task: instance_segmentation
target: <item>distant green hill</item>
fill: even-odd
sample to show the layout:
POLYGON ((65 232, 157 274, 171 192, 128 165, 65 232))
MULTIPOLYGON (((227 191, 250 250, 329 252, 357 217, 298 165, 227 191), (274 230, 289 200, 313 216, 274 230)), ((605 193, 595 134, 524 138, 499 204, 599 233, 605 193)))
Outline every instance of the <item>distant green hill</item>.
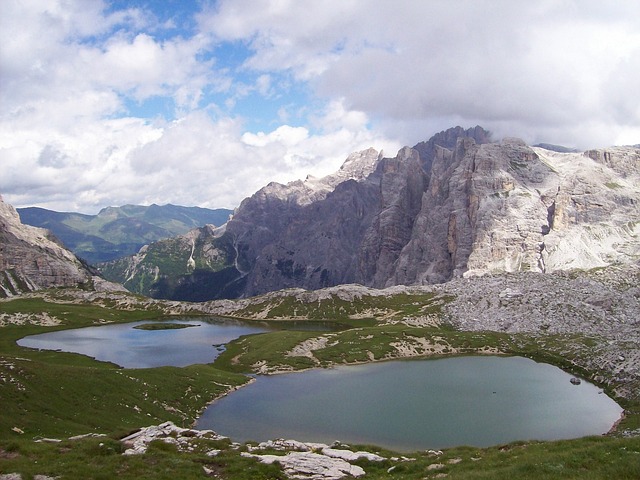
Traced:
POLYGON ((136 253, 144 245, 162 239, 183 234, 192 229, 209 224, 219 226, 225 224, 233 210, 225 209, 209 209, 197 207, 187 207, 168 204, 163 206, 154 204, 150 206, 130 205, 103 208, 96 216, 70 212, 58 212, 37 207, 21 208, 17 209, 23 223, 30 225, 49 229, 74 253, 91 264, 108 261, 136 253))

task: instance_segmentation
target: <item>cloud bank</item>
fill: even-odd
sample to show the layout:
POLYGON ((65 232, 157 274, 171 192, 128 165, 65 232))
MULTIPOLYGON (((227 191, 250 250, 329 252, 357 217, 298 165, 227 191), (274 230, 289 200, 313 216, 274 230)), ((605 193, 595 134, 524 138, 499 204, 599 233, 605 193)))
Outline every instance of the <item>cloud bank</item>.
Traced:
POLYGON ((412 145, 449 126, 483 126, 500 136, 520 136, 530 143, 549 142, 583 148, 640 142, 640 34, 638 2, 550 1, 346 1, 317 2, 238 0, 197 4, 181 2, 104 2, 96 0, 4 0, 0 5, 0 191, 15 206, 38 205, 58 210, 93 212, 107 205, 166 203, 231 208, 266 183, 322 175, 335 170, 350 152, 372 146, 392 155, 401 145, 412 145))

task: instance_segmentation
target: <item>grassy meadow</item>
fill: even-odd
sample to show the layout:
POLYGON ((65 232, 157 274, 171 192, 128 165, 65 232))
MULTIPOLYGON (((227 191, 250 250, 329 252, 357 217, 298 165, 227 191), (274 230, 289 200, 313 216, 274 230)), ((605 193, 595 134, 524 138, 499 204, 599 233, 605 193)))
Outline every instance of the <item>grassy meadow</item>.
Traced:
MULTIPOLYGON (((247 445, 234 445, 228 440, 203 440, 190 452, 179 452, 175 446, 155 441, 145 455, 123 457, 119 439, 139 428, 171 420, 179 426, 190 427, 208 402, 247 382, 247 371, 284 371, 387 359, 398 356, 398 345, 407 352, 423 356, 501 352, 529 356, 571 370, 572 364, 565 358, 567 350, 576 355, 588 355, 589 339, 545 337, 543 350, 539 339, 488 332, 458 332, 444 325, 412 326, 392 322, 410 314, 438 315, 443 299, 423 298, 376 298, 374 304, 362 299, 352 304, 334 301, 311 308, 291 300, 278 303, 275 317, 300 317, 301 311, 316 319, 336 321, 349 328, 328 332, 301 331, 284 329, 240 338, 229 345, 213 364, 145 369, 124 369, 77 354, 20 348, 15 341, 27 335, 110 322, 128 322, 161 317, 159 311, 141 309, 126 310, 69 302, 62 293, 55 302, 33 296, 0 302, 0 474, 20 473, 25 480, 41 474, 62 479, 90 478, 157 479, 223 478, 228 479, 286 479, 279 465, 264 465, 240 455, 247 445), (68 439, 88 432, 106 435, 98 438, 68 439), (214 447, 222 451, 217 457, 206 456, 204 452, 214 447), (8 318, 21 318, 22 324, 9 324, 8 318)), ((400 455, 371 446, 353 446, 353 450, 365 449, 390 458, 379 463, 362 460, 356 462, 366 470, 366 479, 418 479, 429 478, 470 479, 554 479, 559 478, 594 479, 640 479, 640 439, 610 435, 555 442, 519 442, 487 448, 459 447, 445 450, 440 456, 418 451, 407 461, 391 460, 400 455)), ((620 428, 634 429, 640 427, 637 403, 622 403, 629 413, 620 428)), ((263 311, 266 305, 251 307, 263 311)))

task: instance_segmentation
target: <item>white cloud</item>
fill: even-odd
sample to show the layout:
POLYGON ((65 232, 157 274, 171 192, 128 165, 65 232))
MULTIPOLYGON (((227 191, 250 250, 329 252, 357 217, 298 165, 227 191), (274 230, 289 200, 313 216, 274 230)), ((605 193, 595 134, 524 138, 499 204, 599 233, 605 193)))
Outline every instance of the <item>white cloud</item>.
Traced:
POLYGON ((279 143, 285 146, 293 146, 308 138, 309 133, 307 129, 303 127, 292 127, 284 124, 268 134, 261 132, 255 134, 248 132, 244 133, 241 138, 243 143, 250 146, 257 147, 263 147, 270 144, 279 143))
POLYGON ((586 1, 459 1, 453 2, 377 1, 374 9, 369 2, 223 2, 201 19, 201 24, 225 39, 248 41, 256 53, 245 64, 259 71, 287 69, 316 85, 318 92, 330 98, 342 98, 349 109, 361 111, 378 120, 390 135, 402 131, 408 141, 422 140, 428 128, 438 124, 437 130, 450 126, 454 119, 467 126, 478 123, 501 134, 520 135, 531 141, 549 140, 571 142, 585 146, 605 145, 616 140, 616 132, 640 124, 635 91, 640 63, 631 61, 640 51, 640 3, 633 1, 606 2, 586 1), (611 81, 611 76, 633 79, 628 82, 611 81))
POLYGON ((256 81, 256 87, 259 93, 263 96, 267 97, 273 94, 273 89, 271 83, 271 75, 263 74, 258 77, 256 81))
POLYGON ((547 141, 585 148, 620 143, 640 143, 640 98, 636 92, 640 79, 640 1, 542 0, 531 2, 464 0, 452 2, 397 0, 351 0, 304 2, 292 0, 219 0, 197 15, 194 31, 179 30, 178 23, 143 8, 114 9, 101 0, 0 0, 0 168, 0 191, 6 200, 19 206, 35 204, 61 210, 95 211, 103 206, 130 203, 173 203, 230 208, 270 181, 283 181, 332 173, 350 152, 374 146, 392 156, 402 144, 414 144, 447 127, 481 125, 499 135, 517 135, 530 142, 547 141), (159 98, 174 110, 174 118, 135 118, 126 108, 159 98), (246 130, 250 124, 263 125, 261 132, 246 130), (275 118, 253 120, 267 111, 275 118))
POLYGON ((255 134, 244 132, 242 122, 231 118, 214 119, 205 111, 196 111, 165 125, 150 124, 134 118, 93 122, 63 134, 55 131, 40 139, 27 141, 30 132, 17 131, 17 137, 1 136, 0 140, 3 169, 12 173, 0 179, 0 191, 8 202, 20 206, 37 204, 51 209, 94 212, 105 205, 167 203, 234 208, 243 199, 271 181, 289 182, 309 175, 321 176, 335 171, 346 158, 346 152, 387 145, 394 152, 400 145, 373 134, 366 127, 366 117, 334 106, 316 120, 320 134, 311 134, 306 128, 282 125, 271 131, 255 134), (354 117, 364 121, 359 125, 355 124, 354 117))
POLYGON ((131 189, 136 188, 135 178, 144 178, 147 185, 146 191, 155 192, 146 202, 195 204, 211 207, 236 207, 240 201, 271 181, 288 182, 309 175, 321 176, 335 171, 347 157, 345 153, 374 146, 387 145, 393 150, 399 148, 398 144, 372 134, 363 122, 357 129, 352 119, 353 113, 344 111, 345 126, 340 124, 334 112, 327 116, 330 120, 322 134, 310 134, 306 128, 282 125, 269 132, 245 133, 241 121, 226 118, 215 121, 205 112, 195 112, 165 127, 161 136, 132 152, 130 165, 133 172, 131 189))

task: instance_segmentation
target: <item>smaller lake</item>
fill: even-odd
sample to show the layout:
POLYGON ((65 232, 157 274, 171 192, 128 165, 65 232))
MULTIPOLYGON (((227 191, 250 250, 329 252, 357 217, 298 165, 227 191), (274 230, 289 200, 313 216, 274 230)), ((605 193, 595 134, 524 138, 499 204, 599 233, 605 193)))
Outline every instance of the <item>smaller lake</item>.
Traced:
POLYGON ((258 376, 255 382, 215 402, 207 408, 197 423, 197 429, 211 429, 236 441, 262 441, 278 438, 291 438, 302 441, 330 443, 337 439, 347 443, 373 444, 404 452, 461 445, 484 447, 519 440, 557 440, 607 433, 623 410, 596 386, 584 381, 579 385, 570 384, 571 375, 556 367, 521 357, 468 356, 431 360, 396 361, 355 366, 348 366, 272 376, 258 376))
POLYGON ((215 317, 196 317, 190 318, 172 319, 164 322, 185 325, 196 325, 188 328, 155 330, 136 329, 134 327, 148 323, 160 323, 156 321, 144 321, 122 324, 112 324, 51 332, 26 337, 16 342, 21 346, 39 349, 58 350, 87 355, 98 360, 110 362, 126 368, 147 368, 165 366, 183 366, 213 362, 223 349, 223 345, 243 335, 266 332, 272 329, 267 326, 257 325, 215 317))

